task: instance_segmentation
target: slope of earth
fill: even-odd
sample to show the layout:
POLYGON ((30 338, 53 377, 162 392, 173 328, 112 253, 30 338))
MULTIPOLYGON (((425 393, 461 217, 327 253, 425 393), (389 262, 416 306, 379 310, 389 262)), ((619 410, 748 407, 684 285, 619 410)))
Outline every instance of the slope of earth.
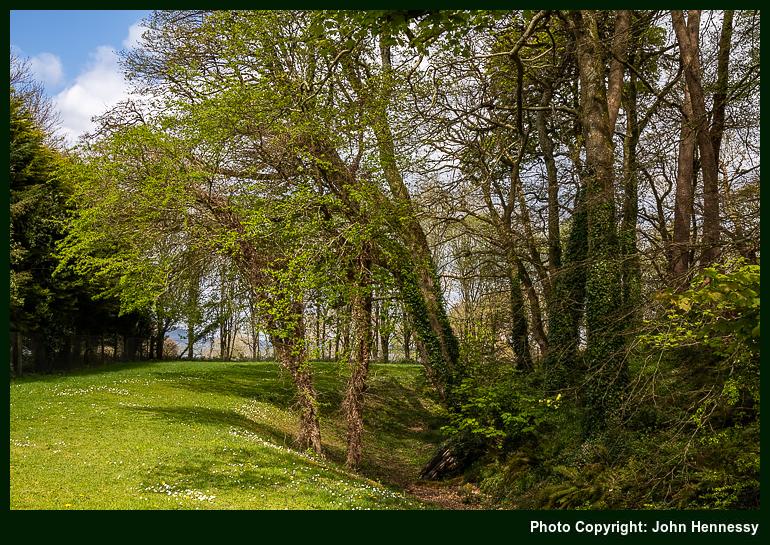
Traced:
POLYGON ((336 363, 314 363, 321 415, 325 458, 292 449, 297 424, 291 382, 274 362, 196 362, 125 363, 61 375, 23 377, 10 382, 10 495, 11 509, 419 509, 451 506, 427 497, 425 502, 404 491, 416 478, 421 465, 429 458, 440 438, 436 432, 439 409, 427 393, 419 365, 372 365, 366 412, 365 456, 358 474, 344 470, 345 426, 340 407, 347 369, 336 363))

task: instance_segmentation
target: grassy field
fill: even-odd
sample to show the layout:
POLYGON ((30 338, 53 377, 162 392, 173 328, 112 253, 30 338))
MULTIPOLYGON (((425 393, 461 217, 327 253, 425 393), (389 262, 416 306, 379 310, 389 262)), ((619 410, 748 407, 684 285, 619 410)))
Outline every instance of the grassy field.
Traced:
POLYGON ((413 480, 441 437, 435 434, 437 407, 424 393, 421 369, 410 365, 373 365, 366 409, 365 459, 358 475, 344 470, 345 430, 340 405, 345 379, 343 366, 330 363, 314 363, 322 417, 321 424, 326 457, 322 459, 291 448, 296 426, 290 378, 273 363, 162 362, 121 364, 63 375, 29 377, 13 380, 10 387, 10 500, 12 509, 417 509, 433 507, 405 494, 401 489, 413 480))

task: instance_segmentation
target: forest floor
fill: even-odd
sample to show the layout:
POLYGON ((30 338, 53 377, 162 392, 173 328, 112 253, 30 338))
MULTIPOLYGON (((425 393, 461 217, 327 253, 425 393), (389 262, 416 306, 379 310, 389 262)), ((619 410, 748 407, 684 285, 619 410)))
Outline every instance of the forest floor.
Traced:
POLYGON ((57 375, 32 376, 12 380, 10 391, 10 508, 17 509, 465 509, 478 507, 476 491, 455 483, 428 483, 417 480, 420 468, 430 457, 439 441, 440 409, 428 394, 420 366, 399 364, 372 365, 365 412, 365 451, 359 472, 345 470, 345 421, 340 408, 347 370, 336 363, 314 363, 325 458, 293 449, 297 422, 290 379, 276 364, 267 362, 164 362, 120 364, 57 375))

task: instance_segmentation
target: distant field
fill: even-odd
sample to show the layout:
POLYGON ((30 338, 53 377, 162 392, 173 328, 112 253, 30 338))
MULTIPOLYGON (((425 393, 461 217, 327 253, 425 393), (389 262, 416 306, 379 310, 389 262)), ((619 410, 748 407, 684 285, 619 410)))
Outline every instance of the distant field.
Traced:
POLYGON ((326 459, 291 449, 297 421, 292 409, 292 390, 289 378, 274 363, 164 362, 123 364, 65 375, 29 377, 12 381, 10 388, 10 500, 12 509, 416 509, 432 507, 399 491, 412 481, 441 438, 433 431, 438 407, 424 395, 421 368, 409 365, 373 365, 366 409, 365 459, 358 476, 343 469, 345 429, 340 407, 345 378, 342 366, 331 363, 314 363, 322 417, 321 423, 326 459))

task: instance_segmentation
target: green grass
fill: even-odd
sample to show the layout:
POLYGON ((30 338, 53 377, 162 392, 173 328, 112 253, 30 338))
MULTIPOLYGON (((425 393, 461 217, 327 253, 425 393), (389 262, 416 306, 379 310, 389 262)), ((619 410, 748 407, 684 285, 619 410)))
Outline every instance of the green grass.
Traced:
POLYGON ((288 376, 272 363, 165 362, 123 364, 62 375, 27 377, 12 381, 10 389, 10 500, 12 509, 415 509, 431 507, 399 491, 416 477, 421 465, 429 458, 437 442, 437 406, 427 398, 420 367, 408 365, 373 365, 366 407, 365 455, 358 474, 344 470, 345 428, 340 408, 346 369, 334 363, 314 363, 321 413, 325 459, 292 449, 297 422, 293 406, 293 390, 288 376))

